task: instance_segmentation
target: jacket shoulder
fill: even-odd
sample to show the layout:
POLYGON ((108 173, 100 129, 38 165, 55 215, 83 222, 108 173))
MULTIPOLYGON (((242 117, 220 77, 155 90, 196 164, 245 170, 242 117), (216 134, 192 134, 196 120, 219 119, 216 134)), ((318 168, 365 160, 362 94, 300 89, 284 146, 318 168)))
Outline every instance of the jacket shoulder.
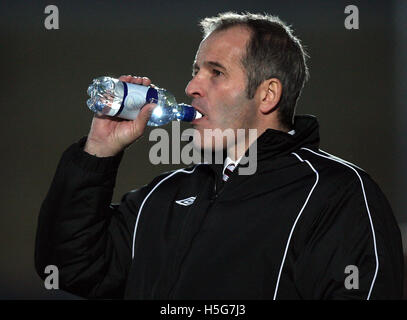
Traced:
POLYGON ((131 190, 122 197, 122 201, 126 199, 133 198, 133 199, 139 195, 143 197, 155 188, 159 186, 160 184, 173 177, 173 176, 177 176, 181 177, 184 175, 178 175, 179 173, 183 173, 188 175, 194 173, 197 168, 200 167, 201 163, 193 165, 184 168, 176 169, 164 172, 158 175, 149 183, 138 188, 131 190))
POLYGON ((320 149, 314 148, 302 148, 296 153, 302 161, 307 161, 319 175, 321 179, 328 177, 331 182, 336 181, 339 183, 350 183, 355 182, 359 183, 361 181, 375 184, 375 183, 368 173, 360 167, 348 161, 326 152, 320 149))

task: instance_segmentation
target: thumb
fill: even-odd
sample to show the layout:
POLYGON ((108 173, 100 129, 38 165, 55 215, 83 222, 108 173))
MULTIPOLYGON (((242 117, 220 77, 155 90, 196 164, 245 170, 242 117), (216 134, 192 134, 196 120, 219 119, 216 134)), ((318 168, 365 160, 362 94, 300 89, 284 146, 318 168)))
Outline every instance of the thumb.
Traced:
POLYGON ((135 131, 137 136, 138 136, 142 135, 153 111, 157 104, 155 104, 149 103, 151 104, 146 104, 140 111, 137 117, 133 122, 134 126, 134 131, 135 131))
POLYGON ((154 109, 157 105, 157 104, 150 103, 148 104, 147 104, 141 109, 137 118, 140 118, 140 121, 143 123, 147 123, 150 118, 152 113, 154 109))

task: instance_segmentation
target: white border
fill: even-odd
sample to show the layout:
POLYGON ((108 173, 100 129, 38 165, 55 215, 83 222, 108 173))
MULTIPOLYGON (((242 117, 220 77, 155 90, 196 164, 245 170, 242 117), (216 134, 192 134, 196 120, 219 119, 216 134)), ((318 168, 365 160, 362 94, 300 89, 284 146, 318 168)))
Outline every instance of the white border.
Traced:
POLYGON ((291 229, 291 231, 288 238, 285 250, 281 264, 279 272, 275 290, 273 300, 276 300, 277 293, 281 275, 285 260, 288 249, 293 232, 297 223, 313 192, 319 180, 319 175, 318 173, 311 164, 308 160, 304 160, 297 154, 293 152, 292 154, 296 156, 301 162, 306 162, 311 169, 312 169, 316 176, 316 180, 307 197, 291 229))
POLYGON ((376 242, 376 238, 373 224, 369 208, 365 191, 363 182, 361 177, 357 171, 350 165, 346 162, 335 157, 331 157, 320 154, 307 148, 302 148, 300 149, 305 150, 310 152, 316 155, 342 164, 343 165, 348 167, 353 170, 356 174, 360 181, 363 194, 366 208, 368 215, 372 231, 373 240, 375 256, 376 260, 376 268, 375 272, 369 291, 367 298, 368 301, 369 299, 377 276, 379 265, 379 263, 376 242))
POLYGON ((153 188, 144 199, 142 203, 138 212, 138 213, 134 229, 132 245, 132 259, 134 259, 135 240, 138 224, 142 209, 146 201, 153 192, 160 184, 168 179, 174 175, 178 173, 183 172, 189 174, 193 173, 198 166, 201 164, 197 164, 191 171, 187 171, 184 169, 180 169, 174 172, 163 179, 158 183, 153 188))

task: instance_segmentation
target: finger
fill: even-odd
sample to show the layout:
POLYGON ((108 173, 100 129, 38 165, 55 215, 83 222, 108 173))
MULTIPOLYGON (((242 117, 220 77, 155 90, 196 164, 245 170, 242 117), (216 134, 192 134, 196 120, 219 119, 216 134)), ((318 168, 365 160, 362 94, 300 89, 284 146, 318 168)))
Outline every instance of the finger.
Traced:
POLYGON ((105 115, 98 111, 99 112, 94 113, 94 118, 105 119, 109 117, 105 115))
POLYGON ((139 84, 141 85, 143 81, 142 77, 134 76, 136 77, 131 77, 129 81, 131 83, 135 84, 139 84))
POLYGON ((154 109, 157 105, 155 104, 146 104, 140 111, 140 112, 137 117, 134 121, 135 130, 134 131, 139 135, 141 135, 145 128, 149 120, 154 109))
POLYGON ((153 103, 148 103, 141 109, 138 117, 142 119, 143 123, 146 119, 147 121, 149 120, 152 113, 154 109, 154 108, 158 105, 153 103))
POLYGON ((151 84, 151 79, 150 79, 147 77, 142 77, 127 75, 123 75, 119 77, 120 82, 121 81, 130 83, 139 84, 145 86, 150 86, 151 84))
POLYGON ((143 77, 142 80, 142 85, 147 86, 149 86, 151 84, 151 80, 149 78, 145 77, 143 77))
POLYGON ((118 80, 127 82, 133 77, 130 75, 123 75, 119 77, 118 80))
POLYGON ((142 84, 143 80, 143 78, 142 77, 127 75, 123 75, 119 77, 119 80, 125 82, 137 84, 142 84))

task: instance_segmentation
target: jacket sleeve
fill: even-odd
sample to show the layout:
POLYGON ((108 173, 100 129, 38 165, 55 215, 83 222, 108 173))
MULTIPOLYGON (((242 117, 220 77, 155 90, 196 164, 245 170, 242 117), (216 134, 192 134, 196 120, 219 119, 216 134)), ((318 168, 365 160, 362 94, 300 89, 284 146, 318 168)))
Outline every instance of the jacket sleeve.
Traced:
POLYGON ((145 187, 137 191, 128 193, 123 197, 121 203, 113 206, 111 202, 117 172, 123 153, 114 157, 98 158, 83 151, 83 146, 86 141, 86 136, 65 151, 59 163, 50 188, 42 204, 38 220, 35 249, 35 267, 42 280, 48 275, 43 273, 47 265, 55 265, 59 272, 59 288, 77 295, 88 298, 123 298, 126 280, 131 263, 132 237, 140 200, 146 192, 145 187))
POLYGON ((403 252, 400 231, 390 206, 384 195, 375 182, 366 174, 361 175, 362 182, 357 180, 340 189, 333 198, 329 200, 324 210, 313 223, 311 230, 307 238, 305 248, 297 261, 295 269, 295 280, 302 297, 309 299, 336 299, 340 300, 349 299, 402 299, 403 289, 403 252))

